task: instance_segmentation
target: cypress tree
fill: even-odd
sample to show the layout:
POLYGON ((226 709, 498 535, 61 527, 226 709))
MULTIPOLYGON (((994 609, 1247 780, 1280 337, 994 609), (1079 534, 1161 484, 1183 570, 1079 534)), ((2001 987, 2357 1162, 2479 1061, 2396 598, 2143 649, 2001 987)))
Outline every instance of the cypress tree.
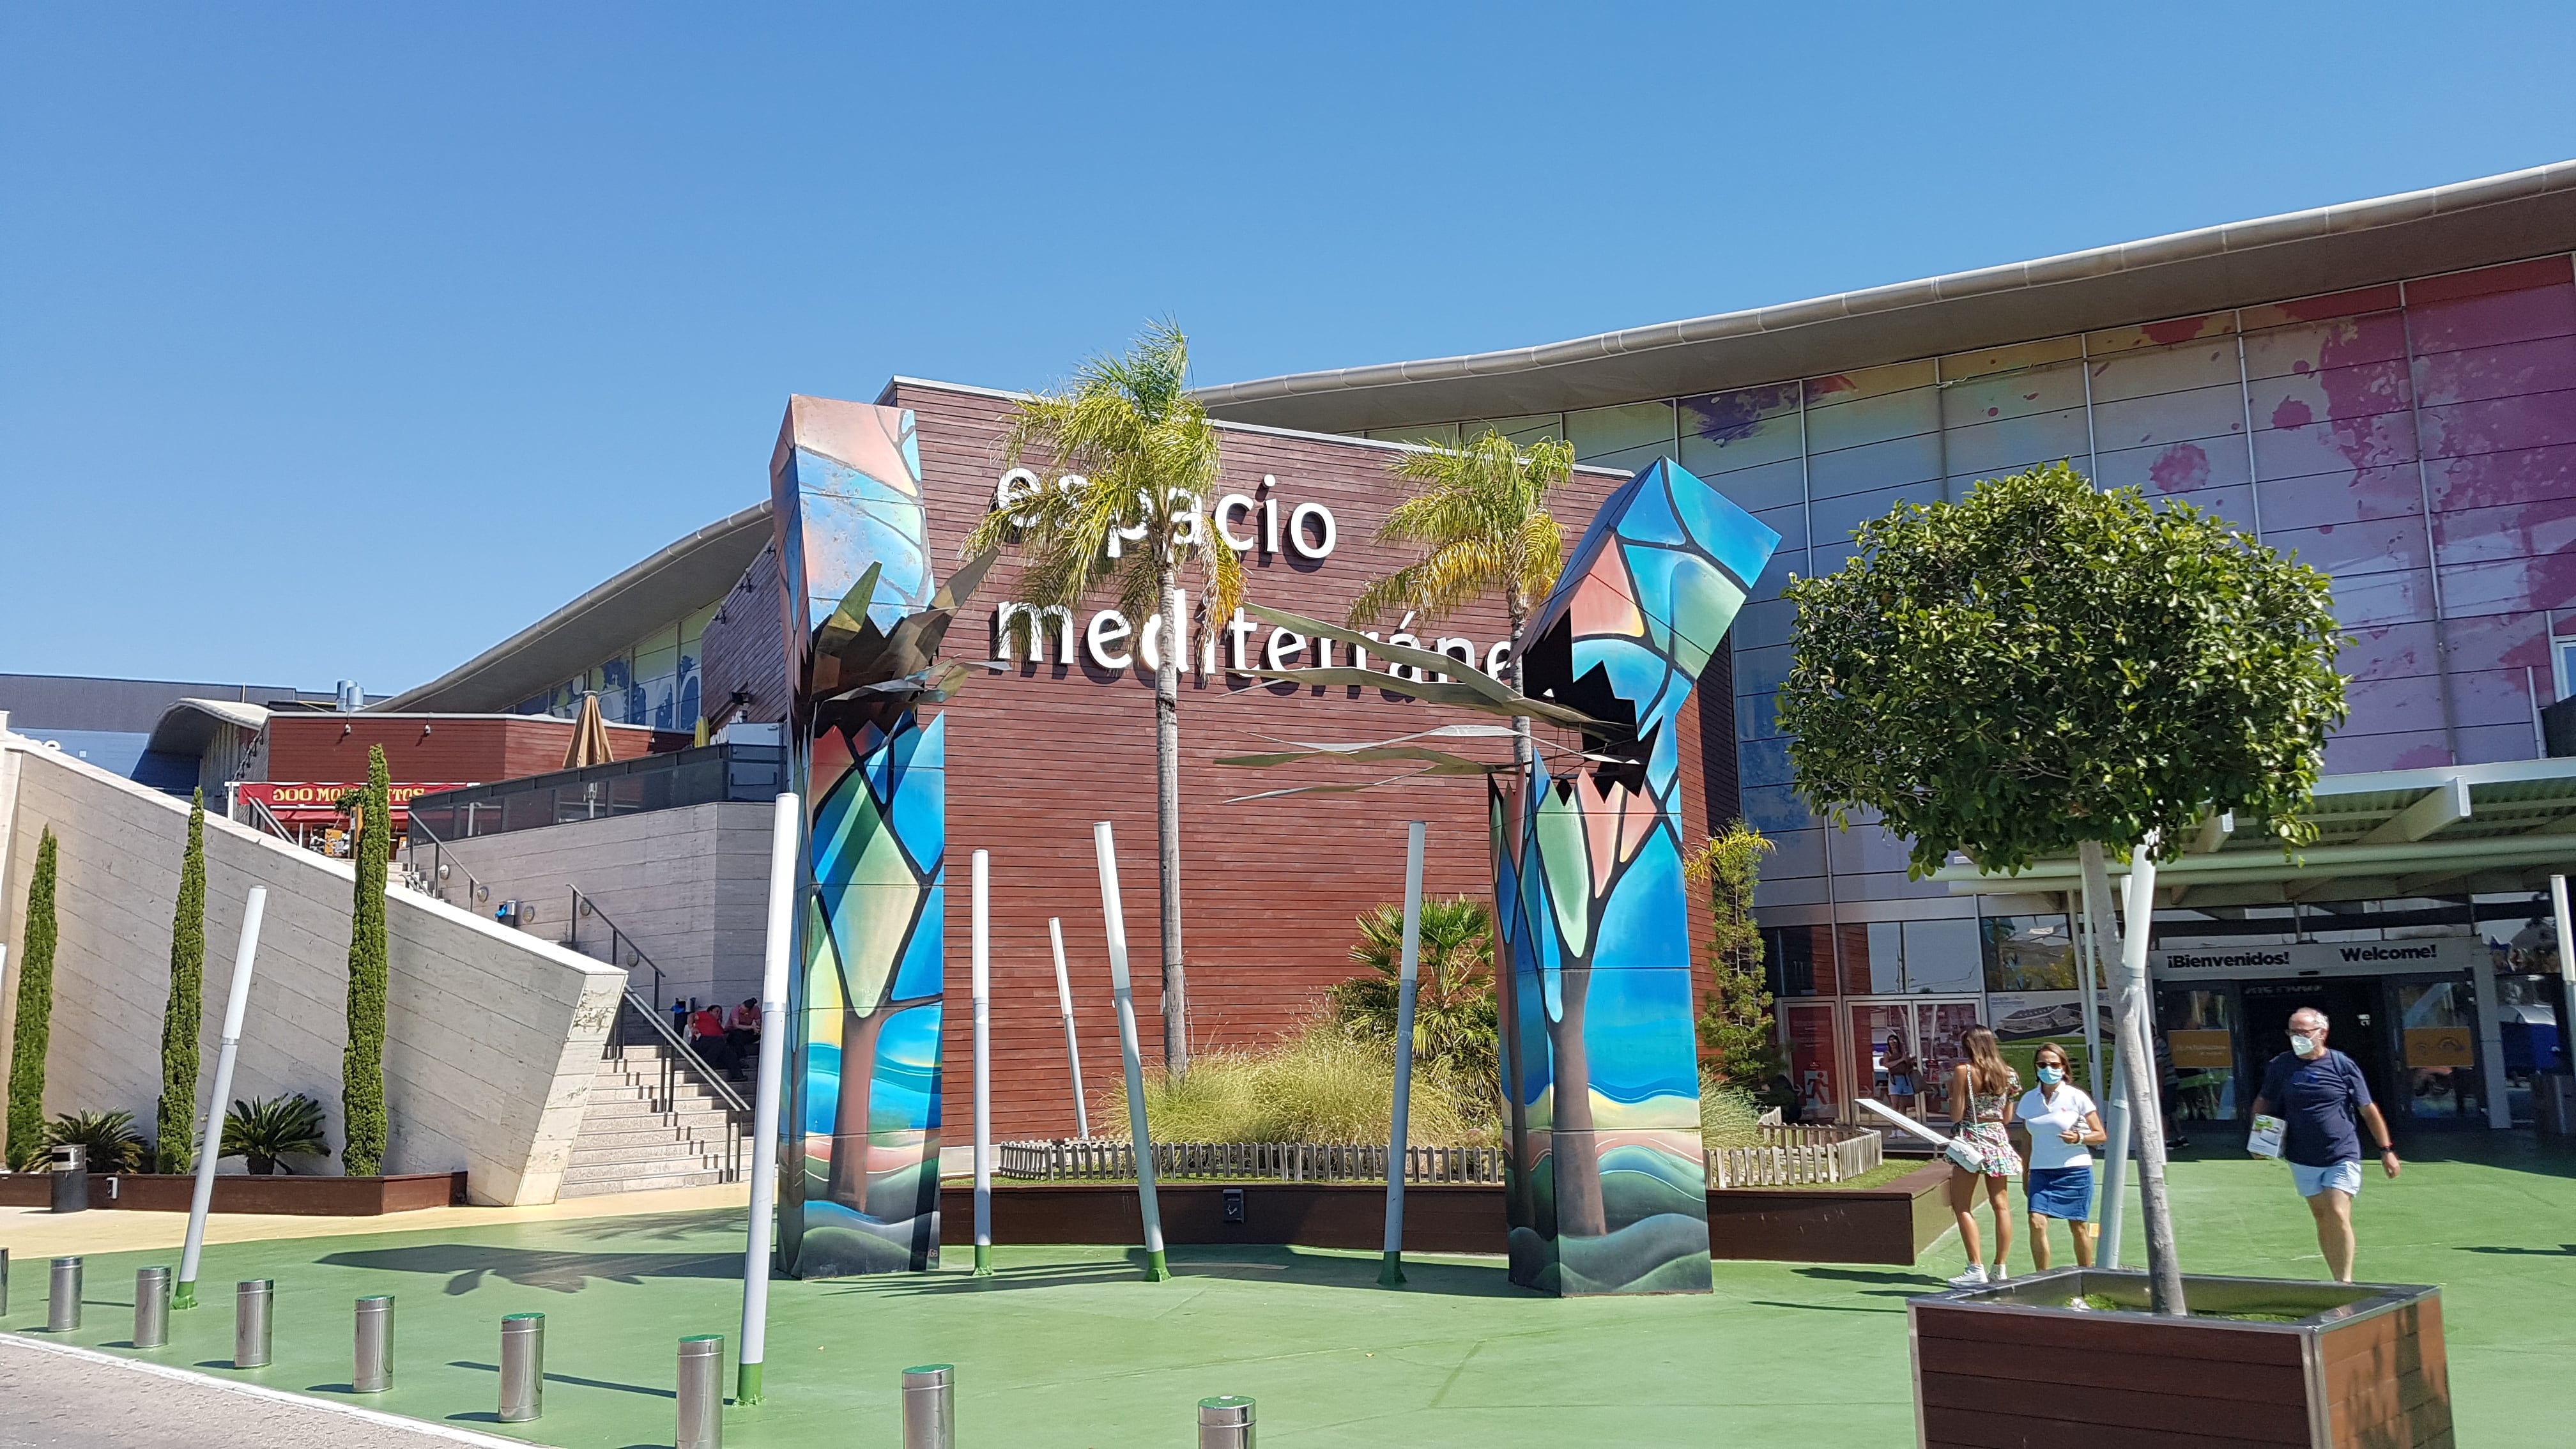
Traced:
POLYGON ((57 936, 56 905, 57 841, 48 826, 41 833, 23 933, 7 1105, 6 1155, 13 1166, 32 1166, 45 1145, 43 1105, 57 936))
POLYGON ((348 973, 348 1042, 344 1055, 344 1171, 351 1176, 381 1175, 388 1130, 384 1097, 383 1048, 386 1031, 388 966, 385 911, 389 846, 389 771, 381 745, 369 747, 369 781, 358 806, 363 813, 355 853, 356 879, 348 973))
POLYGON ((203 794, 197 791, 191 813, 174 918, 168 1000, 166 1004, 162 1045, 163 1091, 159 1102, 156 1154, 157 1171, 164 1173, 187 1173, 193 1169, 193 1137, 203 1015, 204 919, 206 881, 203 794))

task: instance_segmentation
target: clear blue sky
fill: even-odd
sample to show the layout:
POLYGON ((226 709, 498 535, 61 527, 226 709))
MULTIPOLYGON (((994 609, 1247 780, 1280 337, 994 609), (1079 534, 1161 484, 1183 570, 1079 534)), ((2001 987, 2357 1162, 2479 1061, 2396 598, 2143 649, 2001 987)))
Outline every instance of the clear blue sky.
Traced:
POLYGON ((788 392, 867 398, 894 372, 1005 386, 1040 385, 1163 312, 1191 330, 1202 381, 1514 345, 1796 298, 2468 178, 2576 155, 2576 20, 2563 5, 2075 6, 1085 6, 171 6, 13 4, 0 13, 0 502, 0 669, 399 688, 438 674, 675 536, 754 501, 788 392))

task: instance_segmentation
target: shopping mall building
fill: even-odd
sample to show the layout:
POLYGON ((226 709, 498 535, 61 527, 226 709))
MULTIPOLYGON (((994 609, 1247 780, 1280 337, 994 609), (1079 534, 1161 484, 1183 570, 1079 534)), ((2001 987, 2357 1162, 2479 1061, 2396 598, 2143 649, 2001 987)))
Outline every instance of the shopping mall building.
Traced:
MULTIPOLYGON (((2533 1075, 2558 1061, 2549 879, 2576 856, 2576 550, 2576 162, 2440 188, 1953 275, 1503 352, 1228 383, 1200 394, 1225 427, 1219 515, 1259 602, 1336 619, 1366 580, 1403 560, 1375 543, 1401 448, 1480 435, 1569 439, 1585 467, 1559 511, 1572 531, 1620 476, 1671 457, 1779 531, 1785 541, 1697 696, 1684 827, 1693 838, 1740 814, 1775 840, 1759 903, 1797 1078, 1818 1113, 1878 1090, 1891 1029, 1938 1059, 1977 1020, 2021 1043, 2082 1035, 2063 862, 2005 881, 1963 867, 1911 881, 1905 843, 1868 823, 1833 831, 1799 794, 1773 705, 1791 647, 1785 581, 1841 564, 1855 526, 1900 502, 1955 498, 1980 479, 2066 458, 2099 482, 2205 508, 2333 575, 2352 715, 2327 752, 2319 847, 2286 862, 2256 821, 2211 820, 2162 879, 2153 933, 2158 1013, 2186 1118, 2236 1119, 2290 1009, 2320 1005, 2402 1120, 2492 1125, 2534 1112, 2533 1075)), ((738 482, 710 493, 723 517, 442 676, 365 711, 419 721, 571 714, 584 694, 678 748, 582 773, 483 783, 416 802, 438 875, 478 894, 535 900, 578 886, 647 958, 690 956, 684 991, 738 999, 753 980, 760 821, 787 696, 763 438, 746 438, 738 482)), ((950 644, 960 657, 1013 655, 949 703, 949 845, 994 852, 999 1131, 1017 1136, 1071 1129, 1045 922, 1061 918, 1072 951, 1089 1082, 1114 1071, 1088 825, 1115 821, 1131 884, 1152 879, 1150 635, 1106 600, 1038 621, 1036 650, 1010 651, 1001 628, 1018 608, 1008 567, 989 577, 950 644)), ((1473 781, 1412 782, 1368 793, 1243 800, 1291 782, 1219 767, 1216 757, 1282 740, 1378 740, 1445 721, 1396 693, 1266 684, 1235 671, 1322 662, 1309 640, 1246 624, 1196 660, 1184 696, 1187 944, 1197 1036, 1210 1043, 1257 1041, 1299 1021, 1349 968, 1350 918, 1399 890, 1402 819, 1432 821, 1432 889, 1475 894, 1487 885, 1481 794, 1473 781)), ((1009 395, 897 378, 874 401, 912 414, 938 567, 1012 487, 997 447, 1009 395)), ((1488 607, 1407 631, 1484 668, 1505 630, 1488 607)), ((1130 941, 1151 957, 1150 889, 1130 889, 1130 941)), ((965 972, 963 892, 948 896, 952 986, 965 972)))

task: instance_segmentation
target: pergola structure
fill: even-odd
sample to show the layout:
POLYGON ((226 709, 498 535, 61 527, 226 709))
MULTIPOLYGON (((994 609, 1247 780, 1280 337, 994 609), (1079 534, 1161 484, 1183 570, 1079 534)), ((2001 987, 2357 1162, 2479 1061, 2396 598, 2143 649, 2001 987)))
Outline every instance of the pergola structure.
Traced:
MULTIPOLYGON (((2201 908, 2538 890, 2576 866, 2576 759, 2545 759, 2325 777, 2314 793, 2309 814, 2320 830, 2315 844, 2288 854, 2262 821, 2223 813, 2203 820, 2182 857, 2158 866, 2157 905, 2201 908)), ((2081 890, 2078 861, 2071 856, 2041 860, 2019 874, 1990 874, 1958 860, 1934 874, 1956 894, 2059 894, 2081 890)))

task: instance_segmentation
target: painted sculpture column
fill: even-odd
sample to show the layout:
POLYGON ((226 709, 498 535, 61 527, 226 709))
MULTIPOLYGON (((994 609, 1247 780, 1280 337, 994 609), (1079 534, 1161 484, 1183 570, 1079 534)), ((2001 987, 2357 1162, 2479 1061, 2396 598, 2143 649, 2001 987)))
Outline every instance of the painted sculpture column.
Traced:
POLYGON ((930 663, 953 607, 932 579, 912 413, 902 410, 796 396, 770 465, 789 672, 796 693, 788 729, 791 784, 806 808, 805 885, 789 1005, 791 1039, 779 1202, 781 1267, 799 1278, 924 1269, 937 1265, 940 1047, 943 1004, 944 719, 921 720, 916 706, 946 697, 930 663))
POLYGON ((1683 879, 1679 810, 1678 728, 1691 691, 1779 542, 1779 536, 1677 464, 1660 459, 1610 495, 1525 634, 1525 692, 1614 725, 1613 734, 1585 740, 1595 759, 1562 776, 1496 777, 1490 797, 1498 927, 1507 962, 1500 1003, 1510 1040, 1511 1168, 1507 1197, 1511 1280, 1558 1295, 1708 1291, 1711 1283, 1689 941, 1692 914, 1683 879))

